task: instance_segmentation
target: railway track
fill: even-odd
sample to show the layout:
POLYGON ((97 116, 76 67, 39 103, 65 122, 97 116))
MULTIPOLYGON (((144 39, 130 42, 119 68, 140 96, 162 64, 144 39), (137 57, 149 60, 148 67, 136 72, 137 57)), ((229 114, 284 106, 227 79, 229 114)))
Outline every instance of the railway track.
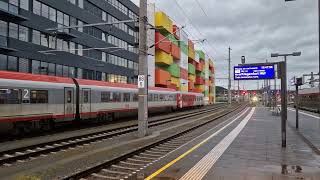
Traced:
POLYGON ((190 128, 159 141, 133 151, 129 153, 116 158, 98 165, 76 173, 63 179, 67 180, 71 180, 78 179, 84 180, 91 179, 107 179, 111 180, 122 179, 133 179, 138 172, 147 167, 158 161, 176 149, 195 138, 196 136, 192 134, 195 130, 204 126, 214 121, 219 118, 226 116, 228 114, 237 110, 243 110, 247 105, 242 105, 230 110, 225 110, 215 117, 207 121, 190 128))
MULTIPOLYGON (((12 166, 13 163, 18 162, 23 162, 34 159, 40 156, 48 156, 50 153, 54 154, 60 151, 68 149, 72 149, 76 147, 86 146, 92 143, 97 142, 101 142, 113 138, 117 136, 124 135, 138 130, 137 125, 129 125, 131 126, 126 126, 109 130, 96 132, 88 134, 52 141, 23 147, 9 150, 0 152, 0 165, 5 166, 12 166)), ((184 115, 170 118, 165 118, 154 120, 149 122, 149 127, 153 127, 188 118, 203 114, 203 113, 207 113, 216 111, 225 107, 225 105, 221 105, 210 109, 206 109, 198 112, 188 113, 184 115)))

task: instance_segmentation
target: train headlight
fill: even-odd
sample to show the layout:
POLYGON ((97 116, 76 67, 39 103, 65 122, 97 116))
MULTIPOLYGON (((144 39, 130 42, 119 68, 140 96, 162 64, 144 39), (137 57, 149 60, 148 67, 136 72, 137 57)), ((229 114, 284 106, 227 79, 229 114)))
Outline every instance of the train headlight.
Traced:
POLYGON ((257 102, 258 100, 258 99, 255 95, 252 99, 253 102, 257 102))

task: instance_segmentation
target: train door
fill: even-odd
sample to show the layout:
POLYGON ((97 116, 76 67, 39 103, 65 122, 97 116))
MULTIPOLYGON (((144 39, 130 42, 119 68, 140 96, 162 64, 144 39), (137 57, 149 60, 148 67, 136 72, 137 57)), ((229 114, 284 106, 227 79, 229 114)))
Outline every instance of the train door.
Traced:
POLYGON ((83 88, 81 92, 81 108, 80 106, 81 112, 81 117, 88 118, 92 117, 91 116, 91 89, 85 88, 83 88))
POLYGON ((64 110, 65 120, 73 119, 74 117, 74 89, 72 88, 65 88, 64 91, 64 110))

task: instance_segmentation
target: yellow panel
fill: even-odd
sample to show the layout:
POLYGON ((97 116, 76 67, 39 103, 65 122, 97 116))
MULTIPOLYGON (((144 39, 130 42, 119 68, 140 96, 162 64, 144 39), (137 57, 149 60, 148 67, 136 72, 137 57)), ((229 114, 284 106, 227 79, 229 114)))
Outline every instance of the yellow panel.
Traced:
POLYGON ((195 75, 189 74, 188 79, 189 81, 194 82, 195 82, 195 77, 196 79, 195 75))
POLYGON ((169 54, 163 51, 157 50, 156 51, 155 58, 155 62, 158 64, 171 65, 173 62, 173 57, 169 54))
POLYGON ((155 26, 158 28, 162 28, 171 33, 172 35, 173 31, 173 23, 172 21, 165 13, 161 12, 156 12, 155 15, 155 26))
POLYGON ((195 58, 195 50, 190 48, 189 46, 188 57, 194 60, 195 58))
POLYGON ((177 85, 177 87, 180 87, 180 79, 179 78, 171 77, 171 83, 177 85))

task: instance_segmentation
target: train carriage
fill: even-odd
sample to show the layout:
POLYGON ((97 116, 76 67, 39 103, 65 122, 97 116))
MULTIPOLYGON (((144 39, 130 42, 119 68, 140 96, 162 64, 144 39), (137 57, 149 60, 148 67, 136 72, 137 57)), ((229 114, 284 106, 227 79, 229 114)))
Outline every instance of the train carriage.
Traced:
MULTIPOLYGON (((121 84, 90 80, 76 79, 71 78, 29 74, 16 72, 0 71, 0 128, 9 130, 27 132, 33 129, 51 129, 56 122, 75 121, 86 119, 95 119, 101 121, 113 120, 117 118, 136 115, 138 107, 138 90, 136 85, 126 84, 121 84)), ((203 94, 186 92, 182 93, 172 89, 165 88, 151 87, 148 92, 148 103, 149 113, 156 112, 166 112, 178 109, 200 106, 204 105, 203 98, 203 94)))
POLYGON ((301 109, 303 109, 316 112, 320 112, 320 92, 318 87, 313 87, 315 88, 311 88, 299 90, 299 105, 301 109))

